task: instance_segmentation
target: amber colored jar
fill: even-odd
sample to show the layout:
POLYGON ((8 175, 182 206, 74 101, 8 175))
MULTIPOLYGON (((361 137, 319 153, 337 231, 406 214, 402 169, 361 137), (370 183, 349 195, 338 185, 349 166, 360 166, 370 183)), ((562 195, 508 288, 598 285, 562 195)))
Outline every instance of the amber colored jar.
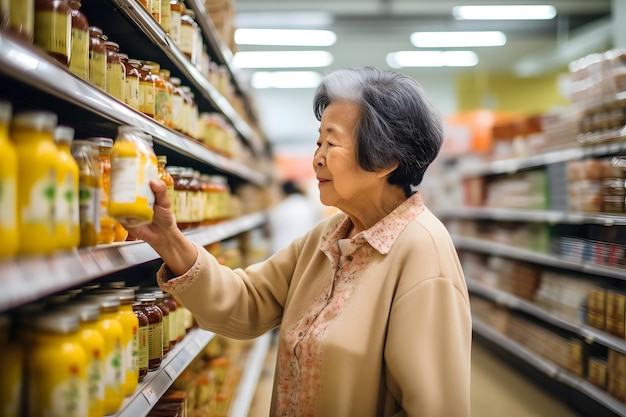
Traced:
POLYGON ((140 89, 139 94, 143 97, 143 101, 140 100, 140 111, 145 114, 151 117, 154 117, 155 107, 155 82, 152 71, 152 66, 143 64, 139 69, 139 87, 140 89))
POLYGON ((120 59, 119 54, 119 46, 117 43, 110 41, 105 41, 106 55, 106 91, 113 96, 121 101, 125 101, 125 68, 120 59))
POLYGON ((127 55, 123 54, 121 57, 121 61, 125 67, 125 103, 134 109, 139 111, 141 102, 143 101, 140 95, 139 80, 140 74, 139 69, 140 63, 138 60, 128 59, 127 55))
POLYGON ((94 26, 89 26, 89 33, 90 40, 89 49, 89 81, 93 84, 103 89, 106 89, 106 50, 105 41, 102 29, 94 26))
POLYGON ((68 67, 71 50, 71 21, 70 6, 68 0, 35 0, 34 27, 34 43, 40 46, 51 56, 63 65, 68 67))
POLYGON ((166 124, 166 120, 170 118, 170 109, 171 107, 166 83, 160 74, 160 65, 153 61, 146 61, 145 64, 151 67, 152 77, 154 84, 154 119, 164 125, 166 124))
POLYGON ((158 107, 162 107, 162 111, 164 115, 164 119, 163 123, 168 127, 173 128, 172 115, 172 101, 173 91, 174 87, 170 81, 170 71, 166 69, 160 69, 159 75, 163 80, 165 84, 165 89, 163 92, 163 97, 159 98, 159 93, 157 90, 157 97, 155 100, 155 105, 158 107))
POLYGON ((181 167, 167 167, 167 171, 171 174, 174 182, 174 210, 178 228, 181 230, 186 230, 192 227, 191 214, 191 204, 190 200, 191 192, 188 178, 186 178, 181 175, 184 169, 181 167))
POLYGON ((165 301, 164 293, 160 290, 156 291, 156 289, 153 293, 155 298, 156 298, 155 305, 161 310, 163 318, 163 357, 166 357, 170 350, 170 311, 169 307, 165 301))
POLYGON ((179 335, 180 331, 179 327, 180 325, 179 313, 183 311, 178 309, 178 304, 171 294, 162 291, 163 297, 163 302, 169 310, 169 329, 170 351, 175 346, 178 340, 179 335))
POLYGON ((155 305, 156 298, 151 294, 137 294, 136 299, 140 304, 138 306, 148 319, 148 371, 152 371, 156 370, 160 367, 163 357, 163 317, 162 310, 155 305))
POLYGON ((69 65, 69 69, 75 74, 84 80, 88 80, 89 76, 89 24, 84 14, 80 12, 81 0, 70 0, 71 28, 71 48, 69 65))
POLYGON ((166 184, 166 188, 167 194, 170 199, 172 212, 176 216, 175 208, 176 204, 175 201, 174 180, 172 176, 166 169, 167 159, 167 155, 157 155, 158 169, 158 175, 160 180, 166 184))
POLYGON ((140 382, 144 379, 148 372, 148 331, 149 321, 147 316, 141 307, 140 302, 136 301, 132 306, 133 311, 138 320, 139 324, 137 334, 138 356, 137 360, 138 366, 138 381, 140 382))

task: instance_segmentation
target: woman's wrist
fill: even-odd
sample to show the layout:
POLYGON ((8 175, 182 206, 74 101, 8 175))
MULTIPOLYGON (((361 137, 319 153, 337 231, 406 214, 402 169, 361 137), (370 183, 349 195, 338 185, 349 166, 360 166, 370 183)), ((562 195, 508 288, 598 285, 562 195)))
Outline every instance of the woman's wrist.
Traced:
POLYGON ((153 248, 159 255, 172 273, 176 276, 184 275, 195 263, 198 255, 196 246, 181 233, 180 230, 176 229, 170 233, 163 234, 157 241, 151 244, 153 248))

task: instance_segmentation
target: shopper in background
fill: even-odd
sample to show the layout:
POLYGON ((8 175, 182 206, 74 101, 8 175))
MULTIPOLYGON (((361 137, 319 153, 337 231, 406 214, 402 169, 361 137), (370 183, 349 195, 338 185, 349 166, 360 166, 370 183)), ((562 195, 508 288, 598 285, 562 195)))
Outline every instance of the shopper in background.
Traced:
POLYGON ((412 79, 390 71, 364 67, 330 73, 318 88, 314 100, 314 113, 321 123, 313 162, 322 203, 342 210, 318 223, 312 230, 261 263, 234 270, 220 265, 208 252, 190 242, 177 228, 163 184, 153 182, 156 200, 153 224, 132 229, 132 233, 150 244, 165 261, 156 278, 162 289, 171 293, 193 313, 201 327, 233 338, 254 338, 280 325, 272 416, 384 416, 469 417, 471 326, 469 299, 462 270, 447 230, 424 205, 416 187, 441 147, 443 133, 440 118, 427 101, 421 87, 412 79))
POLYGON ((294 180, 285 180, 281 185, 282 199, 270 211, 268 217, 268 224, 270 231, 270 238, 272 254, 285 247, 292 242, 295 238, 299 237, 309 231, 315 224, 318 220, 316 213, 311 201, 297 184, 294 180))

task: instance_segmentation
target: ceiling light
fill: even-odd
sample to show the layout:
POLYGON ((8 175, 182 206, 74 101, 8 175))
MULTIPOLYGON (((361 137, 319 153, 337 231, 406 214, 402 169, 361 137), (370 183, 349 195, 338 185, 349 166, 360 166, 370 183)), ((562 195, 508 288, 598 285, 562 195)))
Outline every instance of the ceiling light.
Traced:
POLYGON ((455 19, 462 20, 546 20, 553 19, 556 15, 556 10, 554 6, 548 5, 494 5, 490 6, 459 6, 453 7, 452 12, 455 19))
POLYGON ((252 51, 248 52, 237 52, 233 59, 233 66, 240 68, 287 68, 310 67, 322 67, 329 66, 333 61, 333 55, 326 51, 252 51))
POLYGON ((478 64, 478 57, 474 52, 470 51, 396 51, 388 54, 386 58, 387 64, 394 68, 411 67, 470 67, 478 64))
POLYGON ((332 14, 325 12, 275 12, 239 12, 234 15, 234 27, 263 28, 274 28, 278 27, 285 28, 314 28, 329 27, 335 22, 332 14))
POLYGON ((308 30, 286 29, 254 29, 240 28, 235 31, 234 38, 236 44, 243 45, 266 45, 289 46, 332 46, 336 41, 337 37, 334 32, 326 30, 308 30))
POLYGON ((314 71, 286 71, 268 72, 260 71, 252 74, 251 83, 252 87, 257 89, 274 88, 314 88, 318 86, 323 76, 319 73, 314 71))
POLYGON ((474 47, 501 46, 505 44, 507 40, 506 35, 499 31, 474 31, 472 32, 415 32, 410 35, 410 40, 413 45, 421 48, 444 47, 474 47))

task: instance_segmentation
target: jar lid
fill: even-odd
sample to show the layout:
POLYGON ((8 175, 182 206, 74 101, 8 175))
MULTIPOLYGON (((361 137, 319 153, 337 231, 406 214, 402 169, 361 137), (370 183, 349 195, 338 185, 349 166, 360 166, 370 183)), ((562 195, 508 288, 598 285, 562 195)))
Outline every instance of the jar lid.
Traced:
POLYGON ((89 33, 94 33, 102 35, 103 33, 102 29, 98 27, 94 26, 89 26, 88 29, 89 33))
POLYGON ((99 304, 100 308, 104 308, 119 307, 121 303, 118 295, 107 293, 91 293, 85 295, 84 299, 92 301, 96 301, 99 304))
MULTIPOLYGON (((86 140, 96 144, 100 147, 106 148, 110 148, 112 147, 114 142, 112 138, 102 137, 91 137, 86 139, 86 140)), ((98 287, 100 287, 100 284, 98 284, 98 287)))
POLYGON ((122 53, 118 52, 118 57, 119 55, 120 59, 125 60, 129 60, 129 58, 128 54, 124 53, 122 53))
POLYGON ((140 293, 135 295, 135 299, 140 302, 154 302, 156 301, 156 297, 152 294, 148 293, 140 293))
POLYGON ((12 128, 22 128, 33 129, 37 131, 41 131, 48 132, 52 134, 57 124, 58 119, 56 114, 48 111, 27 111, 14 115, 12 122, 12 128))
POLYGON ((130 288, 103 288, 95 291, 96 294, 114 295, 118 297, 121 303, 127 303, 130 301, 134 300, 135 294, 135 290, 130 288))
POLYGON ((105 46, 114 48, 115 49, 119 49, 119 44, 115 42, 111 41, 105 41, 105 46))
POLYGON ((82 322, 90 322, 95 321, 99 318, 100 314, 100 307, 99 303, 85 300, 81 301, 73 302, 64 307, 66 309, 75 313, 79 317, 82 322))
POLYGON ((61 143, 71 145, 74 138, 75 130, 71 127, 63 125, 60 125, 55 128, 54 133, 54 138, 56 143, 61 143))
POLYGON ((181 85, 181 79, 177 77, 170 77, 170 81, 173 85, 177 86, 177 87, 181 85))
POLYGON ((56 311, 48 311, 43 314, 37 316, 33 319, 32 324, 36 329, 55 333, 64 334, 71 333, 77 330, 79 326, 80 320, 77 314, 67 311, 58 310, 56 311))

